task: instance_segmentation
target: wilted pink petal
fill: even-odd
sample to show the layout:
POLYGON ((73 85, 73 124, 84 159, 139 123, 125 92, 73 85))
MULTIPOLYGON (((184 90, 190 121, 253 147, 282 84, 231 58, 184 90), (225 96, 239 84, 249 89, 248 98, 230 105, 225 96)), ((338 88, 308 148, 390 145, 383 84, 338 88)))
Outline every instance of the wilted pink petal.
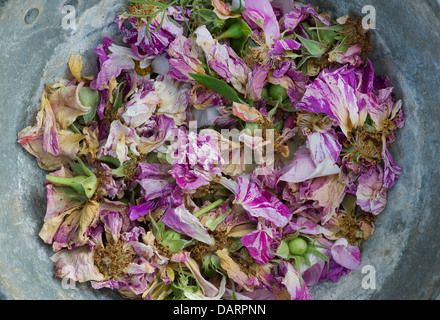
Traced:
POLYGON ((280 29, 278 21, 271 4, 269 0, 261 0, 257 1, 251 0, 246 0, 245 3, 246 10, 243 14, 245 15, 258 25, 263 28, 266 39, 266 44, 270 47, 273 45, 274 41, 280 39, 280 29))
POLYGON ((280 268, 283 270, 284 276, 281 282, 286 288, 289 294, 290 294, 291 300, 311 300, 311 296, 309 292, 308 288, 304 282, 305 281, 300 282, 301 275, 299 273, 289 262, 284 261, 280 263, 280 268))
POLYGON ((316 166, 315 162, 306 146, 301 146, 295 154, 292 162, 284 167, 280 174, 282 174, 279 180, 291 183, 298 183, 315 178, 328 176, 331 175, 339 174, 341 170, 335 163, 332 159, 326 158, 320 163, 316 166))
POLYGON ((358 180, 358 186, 356 196, 357 200, 357 204, 365 211, 377 215, 381 213, 385 209, 387 202, 387 190, 384 186, 384 174, 383 170, 379 164, 374 167, 370 167, 367 172, 361 175, 358 180))
POLYGON ((346 268, 351 270, 355 270, 359 267, 360 263, 360 252, 359 247, 355 246, 350 246, 345 238, 339 238, 334 244, 331 249, 331 253, 334 260, 340 265, 346 268))
POLYGON ((162 218, 162 222, 167 226, 172 229, 178 232, 186 235, 197 240, 205 243, 209 245, 215 244, 215 242, 209 235, 207 231, 197 218, 193 215, 184 207, 181 206, 176 208, 170 208, 167 210, 162 218))

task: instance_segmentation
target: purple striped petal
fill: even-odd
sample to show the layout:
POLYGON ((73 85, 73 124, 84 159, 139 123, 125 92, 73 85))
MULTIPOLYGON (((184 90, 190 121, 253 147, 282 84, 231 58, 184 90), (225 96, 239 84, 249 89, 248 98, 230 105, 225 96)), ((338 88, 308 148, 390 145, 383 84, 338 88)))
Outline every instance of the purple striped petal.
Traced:
POLYGON ((285 55, 285 51, 290 51, 297 50, 301 47, 301 43, 298 42, 292 39, 283 39, 281 40, 275 40, 274 42, 273 49, 268 53, 270 57, 274 58, 277 57, 285 55))
POLYGON ((358 179, 358 186, 356 194, 357 199, 357 203, 363 211, 369 212, 375 215, 379 214, 385 209, 387 202, 387 188, 384 187, 384 173, 382 168, 379 164, 374 167, 370 167, 367 172, 361 175, 358 179))
POLYGON ((267 191, 259 188, 255 183, 251 181, 249 175, 242 175, 237 178, 238 182, 236 194, 236 201, 241 204, 248 213, 250 215, 254 217, 261 217, 273 223, 279 227, 283 227, 287 225, 292 216, 291 212, 278 198, 267 191))
POLYGON ((269 0, 261 0, 257 1, 251 0, 245 0, 246 11, 244 11, 250 15, 247 16, 253 17, 257 17, 253 22, 263 28, 266 39, 266 43, 270 48, 274 42, 274 40, 278 40, 280 37, 280 30, 278 21, 272 6, 269 0))
POLYGON ((268 230, 256 230, 242 237, 241 241, 243 245, 247 248, 253 258, 261 265, 265 265, 275 256, 273 246, 277 242, 275 238, 276 229, 270 229, 268 230))
POLYGON ((308 289, 303 280, 302 285, 300 280, 301 276, 297 270, 289 263, 285 261, 280 263, 280 269, 284 272, 284 276, 281 282, 286 288, 289 294, 290 294, 291 300, 311 300, 311 296, 308 289))
POLYGON ((355 270, 359 267, 360 263, 360 252, 359 247, 355 246, 350 246, 345 238, 339 238, 331 248, 331 253, 334 260, 340 265, 346 268, 351 270, 355 270))
POLYGON ((140 205, 130 206, 128 215, 130 220, 133 221, 137 220, 137 219, 146 215, 152 210, 154 210, 156 206, 156 202, 152 201, 148 201, 140 205))
POLYGON ((284 167, 280 174, 282 174, 279 180, 291 183, 298 183, 306 181, 315 178, 338 174, 341 172, 341 169, 337 166, 333 160, 326 158, 320 163, 316 165, 314 160, 311 155, 310 152, 305 145, 304 145, 299 148, 295 154, 292 162, 284 167))
POLYGON ((392 156, 386 145, 385 141, 382 153, 382 158, 384 162, 384 187, 387 188, 391 188, 399 179, 399 177, 403 172, 399 165, 395 162, 394 161, 392 156))
POLYGON ((198 218, 192 215, 185 207, 181 206, 176 208, 170 208, 167 210, 162 218, 162 222, 167 226, 172 229, 178 232, 205 243, 209 245, 215 244, 215 241, 211 238, 209 234, 201 223, 198 218))
POLYGON ((315 164, 318 165, 322 163, 326 160, 330 160, 334 163, 337 162, 341 153, 342 147, 335 132, 329 132, 316 132, 312 134, 308 137, 307 144, 307 148, 310 150, 312 158, 315 164))

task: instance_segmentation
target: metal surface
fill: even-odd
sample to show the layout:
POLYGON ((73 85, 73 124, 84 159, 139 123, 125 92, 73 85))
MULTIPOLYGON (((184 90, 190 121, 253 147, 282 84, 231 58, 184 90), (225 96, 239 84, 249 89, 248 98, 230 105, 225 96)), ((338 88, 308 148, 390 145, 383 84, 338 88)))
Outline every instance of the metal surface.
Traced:
MULTIPOLYGON (((398 98, 404 100, 404 109, 407 119, 406 127, 398 132, 398 140, 390 150, 405 172, 389 194, 388 208, 377 218, 375 235, 363 247, 361 267, 349 275, 341 278, 340 283, 324 282, 311 289, 312 296, 317 299, 440 299, 440 242, 437 235, 440 228, 440 189, 438 164, 440 129, 440 72, 440 2, 436 0, 338 1, 311 1, 329 10, 334 18, 348 13, 360 17, 364 5, 374 5, 377 15, 377 29, 372 32, 375 45, 372 60, 379 73, 389 76, 398 98), (368 266, 375 267, 376 289, 364 289, 362 284, 364 277, 373 275, 368 266)), ((65 2, 57 0, 0 0, 0 94, 2 103, 0 117, 0 193, 0 291, 5 299, 120 299, 119 294, 106 290, 95 291, 87 284, 69 284, 53 278, 52 250, 38 238, 45 212, 44 172, 39 169, 34 158, 26 153, 16 142, 18 131, 34 123, 43 85, 53 83, 67 71, 67 60, 72 52, 81 54, 87 62, 85 73, 94 74, 96 58, 93 51, 103 36, 118 35, 113 20, 115 13, 121 9, 121 0, 70 0, 65 2), (66 4, 75 7, 76 30, 66 28, 66 14, 62 10, 66 4)))

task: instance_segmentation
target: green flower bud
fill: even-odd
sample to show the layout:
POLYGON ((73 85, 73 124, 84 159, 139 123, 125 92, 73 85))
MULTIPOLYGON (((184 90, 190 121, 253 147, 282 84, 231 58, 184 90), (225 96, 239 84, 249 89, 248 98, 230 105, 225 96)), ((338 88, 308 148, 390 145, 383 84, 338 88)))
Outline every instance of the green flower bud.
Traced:
POLYGON ((270 97, 274 100, 284 100, 287 98, 288 98, 287 90, 283 87, 280 85, 271 85, 269 89, 269 93, 270 97))
POLYGON ((300 238, 296 238, 296 239, 290 241, 289 244, 289 250, 292 255, 298 255, 300 256, 306 253, 308 245, 306 241, 304 239, 300 238))
POLYGON ((261 98, 265 98, 269 97, 269 91, 267 87, 263 87, 261 94, 261 98))

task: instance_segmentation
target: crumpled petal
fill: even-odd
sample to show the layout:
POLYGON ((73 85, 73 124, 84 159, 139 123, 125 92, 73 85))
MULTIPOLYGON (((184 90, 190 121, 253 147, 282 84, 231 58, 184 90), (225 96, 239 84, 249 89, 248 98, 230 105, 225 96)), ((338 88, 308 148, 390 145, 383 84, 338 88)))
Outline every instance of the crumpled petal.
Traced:
POLYGON ((312 200, 315 201, 316 205, 322 208, 321 225, 325 225, 336 213, 345 195, 346 191, 346 184, 339 180, 339 175, 335 174, 337 175, 332 175, 313 179, 307 183, 306 182, 307 187, 303 187, 304 189, 302 192, 304 197, 308 200, 312 200))
POLYGON ((171 118, 173 118, 176 125, 182 125, 186 123, 186 114, 188 106, 188 102, 187 93, 191 86, 189 83, 181 83, 167 75, 158 77, 154 83, 154 86, 160 102, 157 108, 156 113, 158 115, 165 115, 171 118))
POLYGON ((104 90, 112 78, 115 79, 125 70, 135 70, 135 63, 132 57, 136 57, 130 49, 112 44, 113 40, 105 37, 104 43, 99 45, 94 51, 99 55, 98 61, 101 63, 97 66, 99 71, 97 75, 90 84, 90 88, 97 90, 104 90), (114 50, 113 54, 108 52, 114 50))
POLYGON ((134 154, 139 155, 136 147, 139 143, 139 137, 136 132, 134 128, 130 128, 123 125, 120 120, 116 120, 111 123, 110 129, 106 143, 103 146, 100 151, 100 156, 109 155, 118 159, 121 164, 130 159, 128 156, 128 150, 130 149, 134 154))
POLYGON ((247 291, 253 291, 253 289, 247 284, 249 280, 249 276, 241 270, 239 265, 231 258, 227 249, 216 250, 216 255, 220 258, 222 267, 227 273, 229 278, 233 280, 237 284, 243 287, 247 291))
MULTIPOLYGON (((403 172, 399 165, 394 161, 391 153, 388 149, 385 141, 383 141, 382 160, 383 158, 384 166, 384 187, 387 188, 391 188, 399 179, 399 177, 403 172)), ((385 140, 385 137, 382 139, 385 140)))
POLYGON ((251 181, 249 174, 238 176, 237 179, 237 183, 230 181, 229 182, 224 179, 220 182, 237 195, 235 201, 243 206, 243 207, 248 213, 250 215, 257 218, 259 217, 263 218, 279 227, 283 227, 287 225, 292 216, 291 211, 275 196, 266 190, 258 187, 258 185, 251 181))
POLYGON ((221 156, 217 141, 213 140, 214 137, 197 134, 192 131, 187 133, 185 129, 179 129, 177 133, 176 140, 171 149, 171 154, 173 166, 169 173, 176 179, 177 184, 185 191, 191 193, 199 187, 208 184, 214 176, 220 175, 221 171, 220 167, 224 162, 221 156))
POLYGON ((284 56, 286 51, 293 51, 297 50, 301 47, 301 43, 298 42, 292 39, 282 39, 280 40, 275 40, 274 43, 273 49, 268 52, 268 55, 272 58, 276 58, 282 56, 284 56))
POLYGON ((267 79, 270 69, 270 64, 263 65, 256 63, 253 70, 248 82, 246 89, 246 94, 247 98, 255 101, 261 99, 261 94, 263 89, 267 83, 267 79))
POLYGON ((245 95, 249 75, 252 71, 228 44, 221 44, 215 39, 213 37, 205 26, 200 26, 195 32, 196 38, 196 42, 203 50, 206 56, 210 68, 216 72, 239 92, 245 95))
POLYGON ((280 263, 280 268, 283 270, 284 276, 281 282, 286 288, 289 294, 290 294, 291 300, 311 300, 311 296, 308 288, 303 281, 301 285, 300 279, 301 275, 299 273, 289 262, 284 261, 280 263))
POLYGON ((355 246, 350 246, 345 238, 339 238, 334 244, 331 248, 331 253, 334 260, 340 265, 346 268, 351 270, 355 270, 359 267, 360 263, 360 252, 359 247, 355 246))
POLYGON ((177 186, 175 182, 172 181, 172 178, 168 172, 171 168, 171 166, 166 164, 144 163, 140 163, 138 166, 138 171, 136 176, 133 181, 137 182, 141 187, 141 194, 144 201, 148 202, 151 200, 162 198, 169 199, 171 195, 175 190, 177 186))
POLYGON ((232 114, 237 117, 246 122, 258 122, 262 120, 263 118, 262 114, 256 109, 252 107, 250 107, 246 105, 234 102, 232 108, 232 114))
POLYGON ((174 230, 209 245, 214 245, 215 241, 209 234, 204 227, 200 222, 198 218, 191 214, 185 207, 180 206, 176 208, 170 208, 167 210, 162 218, 162 221, 165 225, 174 230))
POLYGON ((53 255, 50 259, 54 262, 55 272, 55 277, 64 278, 68 278, 74 281, 82 282, 91 281, 103 281, 104 277, 94 265, 93 252, 88 246, 82 246, 71 250, 63 250, 53 255))
POLYGON ((315 132, 308 136, 306 144, 311 153, 311 157, 317 166, 327 160, 331 160, 335 164, 338 160, 342 150, 342 146, 338 140, 338 138, 335 132, 328 131, 326 132, 315 132))
POLYGON ((146 122, 152 116, 156 109, 156 105, 161 102, 156 92, 152 83, 148 83, 148 84, 141 88, 137 89, 128 102, 125 107, 125 111, 122 115, 122 117, 127 124, 131 127, 135 128, 140 126, 146 122))
POLYGON ((345 52, 339 51, 334 51, 330 52, 329 57, 329 61, 332 62, 337 62, 341 64, 348 64, 355 67, 359 67, 363 64, 363 60, 361 58, 362 51, 362 47, 359 45, 355 45, 348 48, 349 49, 345 52))
POLYGON ((330 158, 326 157, 322 160, 325 155, 327 152, 323 154, 324 156, 320 155, 315 152, 318 160, 313 159, 310 152, 304 144, 297 151, 292 162, 284 167, 280 174, 282 174, 279 180, 291 183, 300 183, 315 178, 339 174, 341 171, 340 167, 330 158), (320 163, 317 165, 314 163, 316 162, 320 163))
POLYGON ((279 235, 275 229, 270 228, 266 230, 256 230, 242 237, 241 241, 243 245, 247 248, 251 255, 260 265, 264 265, 268 263, 275 255, 273 245, 277 242, 275 237, 279 235))
POLYGON ((80 116, 88 114, 90 111, 92 109, 81 104, 79 97, 79 92, 83 87, 85 83, 81 82, 78 86, 72 86, 62 87, 57 90, 53 93, 48 96, 48 99, 58 124, 61 129, 66 129, 80 116))
POLYGON ((314 113, 324 113, 330 116, 337 121, 340 127, 346 136, 354 129, 364 124, 367 116, 367 110, 365 104, 362 99, 358 99, 356 91, 357 87, 357 82, 355 68, 346 66, 333 71, 327 69, 323 70, 313 83, 307 86, 307 89, 301 102, 296 105, 298 109, 314 113))
POLYGON ((192 88, 192 89, 188 91, 187 96, 188 101, 192 106, 198 110, 204 110, 210 107, 221 106, 224 104, 223 99, 218 93, 213 90, 206 87, 198 83, 196 83, 192 88))
POLYGON ((171 44, 167 52, 170 57, 169 61, 170 69, 168 75, 174 79, 180 81, 193 81, 189 75, 190 73, 201 74, 205 74, 205 70, 202 63, 199 58, 199 55, 196 49, 192 44, 192 39, 181 36, 174 40, 171 44))
POLYGON ((174 119, 163 114, 161 115, 152 115, 150 119, 141 126, 136 128, 136 131, 139 136, 139 140, 138 151, 143 154, 147 154, 151 151, 159 149, 172 134, 173 129, 176 128, 175 124, 174 119))
POLYGON ((361 175, 358 179, 358 186, 356 194, 357 202, 361 209, 372 214, 377 215, 381 213, 385 209, 387 202, 387 189, 383 186, 384 180, 384 173, 382 168, 380 165, 376 165, 376 166, 368 168, 367 172, 361 175))
POLYGON ((45 152, 43 148, 44 144, 44 137, 43 133, 39 133, 36 135, 27 135, 26 129, 19 134, 19 142, 23 148, 35 157, 40 168, 47 171, 52 171, 60 169, 63 165, 67 165, 78 153, 80 149, 80 141, 84 139, 83 135, 74 133, 69 131, 58 131, 56 136, 60 147, 60 151, 58 155, 54 156, 53 154, 45 152))
POLYGON ((277 41, 280 37, 280 29, 278 21, 272 6, 269 0, 261 0, 257 1, 251 0, 245 0, 246 11, 242 14, 245 15, 255 23, 263 28, 266 40, 266 43, 270 48, 276 39, 277 41))

